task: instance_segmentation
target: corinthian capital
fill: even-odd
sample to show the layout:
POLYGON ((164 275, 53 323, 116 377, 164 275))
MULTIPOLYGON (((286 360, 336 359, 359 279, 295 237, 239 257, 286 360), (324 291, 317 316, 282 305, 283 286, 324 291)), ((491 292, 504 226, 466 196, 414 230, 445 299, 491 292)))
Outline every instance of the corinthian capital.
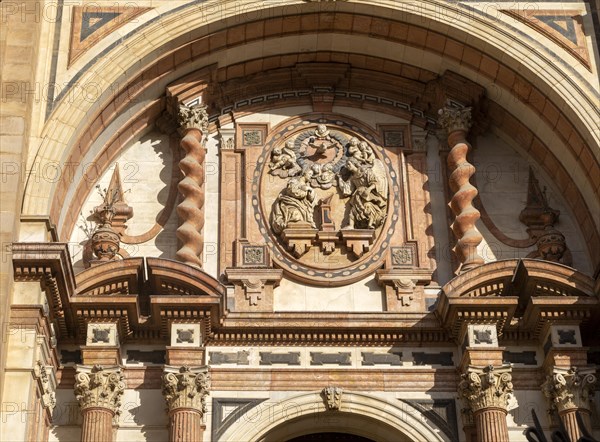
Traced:
POLYGON ((178 110, 177 121, 178 119, 179 131, 183 134, 186 130, 193 129, 199 130, 204 134, 206 134, 208 130, 208 116, 205 105, 198 105, 189 107, 180 103, 178 110))
POLYGON ((590 410, 590 402, 593 395, 596 382, 595 370, 591 368, 583 369, 577 369, 576 367, 566 368, 555 367, 547 377, 545 382, 542 386, 542 390, 551 403, 551 407, 560 412, 571 409, 582 409, 590 410))
POLYGON ((460 109, 456 108, 444 107, 438 111, 439 117, 438 122, 440 126, 447 130, 448 134, 457 131, 461 131, 468 132, 472 124, 471 117, 471 107, 460 109))
POLYGON ((173 411, 179 408, 189 408, 194 409, 204 414, 206 410, 206 406, 205 399, 208 394, 210 386, 210 376, 208 372, 208 367, 195 367, 191 368, 185 366, 178 368, 170 366, 165 366, 165 372, 163 376, 163 394, 168 406, 169 412, 173 411))
POLYGON ((86 366, 78 366, 76 375, 75 390, 75 395, 82 410, 91 407, 97 407, 106 408, 118 415, 121 402, 120 400, 125 390, 124 377, 119 367, 112 367, 104 368, 98 365, 92 367, 86 366))
POLYGON ((460 394, 470 409, 474 412, 490 407, 506 409, 513 390, 511 371, 510 365, 505 365, 496 368, 490 365, 486 367, 479 367, 469 366, 466 372, 462 376, 462 380, 459 385, 459 390, 460 394))

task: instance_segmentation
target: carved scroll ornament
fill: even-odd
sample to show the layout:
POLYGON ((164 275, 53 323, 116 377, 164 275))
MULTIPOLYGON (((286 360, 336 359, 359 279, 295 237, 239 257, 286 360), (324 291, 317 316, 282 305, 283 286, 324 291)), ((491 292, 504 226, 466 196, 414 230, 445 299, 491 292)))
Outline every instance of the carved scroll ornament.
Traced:
POLYGON ((105 368, 95 364, 92 368, 84 367, 79 367, 76 375, 75 390, 75 395, 82 410, 91 407, 98 407, 108 409, 118 415, 121 402, 121 398, 125 389, 124 377, 120 368, 116 367, 105 368))
POLYGON ((196 410, 203 414, 206 412, 206 396, 208 395, 210 387, 210 376, 208 372, 208 367, 194 368, 183 366, 178 369, 171 367, 165 367, 165 373, 163 376, 163 388, 162 390, 170 412, 180 408, 188 408, 196 410))

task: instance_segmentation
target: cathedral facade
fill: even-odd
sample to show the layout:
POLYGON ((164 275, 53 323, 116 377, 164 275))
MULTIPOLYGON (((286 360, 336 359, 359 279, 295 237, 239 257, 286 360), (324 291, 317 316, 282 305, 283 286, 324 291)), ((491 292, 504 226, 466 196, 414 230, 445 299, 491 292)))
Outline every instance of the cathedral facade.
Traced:
POLYGON ((593 1, 508 2, 360 0, 80 0, 2 1, 1 203, 2 266, 0 275, 2 319, 0 441, 312 441, 501 442, 526 440, 533 425, 547 435, 560 430, 574 442, 583 436, 600 438, 600 328, 600 72, 598 4, 593 1))

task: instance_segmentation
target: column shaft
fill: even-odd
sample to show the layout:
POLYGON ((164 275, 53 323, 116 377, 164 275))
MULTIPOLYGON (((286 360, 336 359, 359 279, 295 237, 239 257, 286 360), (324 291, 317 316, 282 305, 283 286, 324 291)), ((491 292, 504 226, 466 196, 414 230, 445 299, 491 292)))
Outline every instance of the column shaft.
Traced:
POLYGON ((590 416, 587 410, 579 409, 580 410, 572 408, 559 413, 561 419, 567 431, 569 436, 572 441, 577 441, 582 435, 580 431, 577 423, 576 416, 578 410, 583 418, 584 424, 588 430, 591 430, 590 420, 590 416))
POLYGON ((478 442, 509 442, 508 431, 506 420, 507 413, 506 410, 495 408, 486 408, 474 413, 478 442))
POLYGON ((106 408, 96 407, 90 407, 82 410, 83 420, 81 438, 81 442, 113 442, 113 434, 112 421, 114 414, 112 411, 106 408))
POLYGON ((203 440, 202 415, 198 410, 190 409, 176 409, 171 413, 170 420, 170 433, 169 438, 170 442, 199 442, 203 440))

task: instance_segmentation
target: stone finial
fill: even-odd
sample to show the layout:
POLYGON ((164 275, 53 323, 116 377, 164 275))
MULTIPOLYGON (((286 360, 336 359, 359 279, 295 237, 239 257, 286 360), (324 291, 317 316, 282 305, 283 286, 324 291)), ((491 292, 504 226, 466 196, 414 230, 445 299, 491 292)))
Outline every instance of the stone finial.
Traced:
POLYGON ((110 367, 104 368, 98 365, 92 367, 86 366, 78 366, 77 372, 75 378, 75 395, 82 410, 92 407, 106 408, 118 415, 120 411, 121 399, 125 389, 125 385, 123 373, 119 367, 110 367))
POLYGON ((506 410, 513 391, 511 371, 510 365, 505 365, 496 368, 490 365, 486 367, 479 367, 469 366, 466 373, 462 374, 462 380, 459 385, 459 393, 470 409, 474 412, 491 407, 504 409, 506 410))
POLYGON ((169 366, 165 366, 165 372, 163 376, 163 394, 167 403, 169 412, 173 411, 180 408, 190 408, 198 411, 203 414, 206 412, 206 397, 209 393, 210 385, 210 375, 208 372, 208 367, 191 367, 183 366, 179 368, 169 366))
POLYGON ((340 410, 341 406, 342 396, 343 391, 341 388, 330 386, 323 389, 321 394, 325 402, 325 405, 328 411, 336 411, 340 410))
POLYGON ((468 132, 472 124, 471 107, 461 109, 457 108, 444 107, 438 111, 439 116, 438 123, 440 126, 447 130, 448 134, 458 131, 468 132))
POLYGON ((545 382, 542 386, 542 390, 544 394, 549 400, 551 404, 551 408, 560 412, 572 409, 590 409, 590 402, 594 394, 594 390, 597 380, 594 368, 578 369, 577 367, 565 368, 555 367, 547 377, 545 382))
POLYGON ((43 407, 49 410, 51 414, 56 404, 56 399, 54 390, 46 367, 41 360, 38 360, 33 368, 34 372, 34 378, 38 381, 38 385, 40 390, 41 402, 43 407))
POLYGON ((208 131, 208 119, 207 106, 199 104, 194 106, 189 107, 183 104, 180 104, 178 110, 177 118, 180 132, 183 136, 187 130, 196 129, 200 131, 205 135, 208 131))

